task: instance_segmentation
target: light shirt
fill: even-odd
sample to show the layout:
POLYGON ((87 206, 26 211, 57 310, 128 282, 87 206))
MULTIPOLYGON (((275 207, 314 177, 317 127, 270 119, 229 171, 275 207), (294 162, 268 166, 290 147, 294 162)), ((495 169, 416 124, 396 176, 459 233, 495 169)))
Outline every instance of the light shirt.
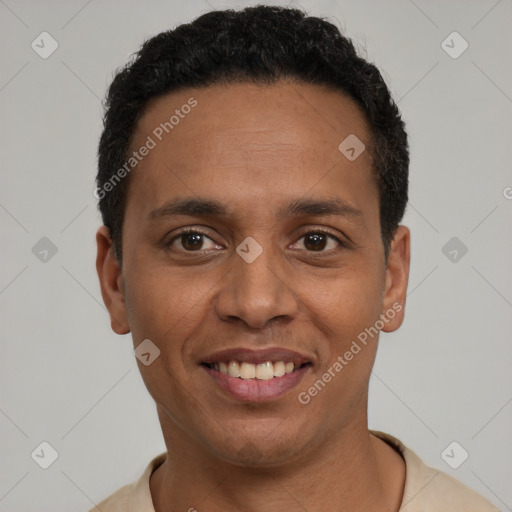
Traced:
MULTIPOLYGON (((403 457, 406 467, 405 485, 400 512, 499 512, 499 510, 483 497, 457 480, 443 472, 425 465, 419 457, 396 438, 386 433, 370 430, 370 433, 386 442, 398 452, 403 457)), ((155 512, 150 491, 150 477, 153 471, 166 460, 167 453, 163 452, 151 461, 138 481, 122 487, 88 512, 155 512)))

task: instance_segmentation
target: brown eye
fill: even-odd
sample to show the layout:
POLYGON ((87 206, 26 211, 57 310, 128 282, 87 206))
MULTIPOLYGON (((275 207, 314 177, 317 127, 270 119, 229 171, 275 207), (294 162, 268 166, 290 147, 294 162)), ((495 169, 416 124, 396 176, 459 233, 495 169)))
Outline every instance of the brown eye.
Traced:
POLYGON ((185 233, 181 235, 181 243, 184 248, 189 251, 200 250, 203 245, 203 237, 205 236, 200 233, 185 233))
POLYGON ((320 251, 324 249, 327 243, 327 235, 323 233, 310 233, 305 236, 304 246, 309 250, 314 251, 320 251))
POLYGON ((205 251, 212 249, 222 249, 222 246, 216 243, 205 233, 196 228, 186 228, 172 238, 169 242, 165 243, 166 248, 176 252, 187 253, 205 251))
POLYGON ((311 231, 306 233, 295 243, 293 248, 305 250, 309 252, 330 253, 337 249, 345 247, 345 244, 335 236, 327 232, 320 230, 316 231, 311 231))

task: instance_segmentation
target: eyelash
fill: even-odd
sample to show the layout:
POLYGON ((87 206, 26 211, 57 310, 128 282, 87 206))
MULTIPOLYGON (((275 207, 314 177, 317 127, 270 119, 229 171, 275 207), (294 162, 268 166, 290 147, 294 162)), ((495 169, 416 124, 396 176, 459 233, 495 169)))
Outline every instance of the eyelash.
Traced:
MULTIPOLYGON (((182 236, 186 234, 199 234, 213 241, 214 242, 210 236, 199 228, 193 227, 185 227, 171 239, 164 244, 166 248, 170 249, 173 243, 182 236)), ((348 248, 347 244, 329 231, 324 228, 314 228, 302 234, 297 241, 310 234, 314 234, 321 233, 335 240, 341 248, 348 248)), ((332 249, 327 251, 306 251, 312 254, 320 255, 323 254, 328 254, 338 249, 332 249)), ((205 252, 204 250, 192 251, 185 250, 180 252, 200 254, 205 252)))

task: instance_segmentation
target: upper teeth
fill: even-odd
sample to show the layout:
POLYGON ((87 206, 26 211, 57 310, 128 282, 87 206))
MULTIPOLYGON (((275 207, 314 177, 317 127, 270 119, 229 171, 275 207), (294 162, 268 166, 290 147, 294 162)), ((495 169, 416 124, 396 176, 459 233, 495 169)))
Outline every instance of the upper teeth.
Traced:
POLYGON ((238 377, 246 380, 249 379, 269 380, 275 377, 281 377, 294 371, 295 366, 293 362, 275 361, 274 362, 270 361, 258 364, 254 364, 246 362, 239 363, 238 361, 232 360, 228 362, 221 362, 212 364, 212 368, 232 377, 238 377))

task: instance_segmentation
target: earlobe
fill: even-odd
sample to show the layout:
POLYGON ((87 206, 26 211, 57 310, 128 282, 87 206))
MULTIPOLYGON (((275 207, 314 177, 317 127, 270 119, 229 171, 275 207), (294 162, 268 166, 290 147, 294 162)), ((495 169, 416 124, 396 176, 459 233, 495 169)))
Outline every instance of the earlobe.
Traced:
POLYGON ((124 293, 124 281, 119 263, 115 257, 109 231, 106 226, 101 226, 96 233, 97 251, 96 268, 100 284, 102 297, 111 319, 111 327, 114 332, 118 334, 126 334, 130 332, 130 328, 128 323, 124 293))
POLYGON ((402 323, 404 318, 410 263, 410 230, 405 226, 400 225, 397 229, 389 251, 382 313, 387 319, 383 331, 388 332, 392 332, 398 329, 402 323))

